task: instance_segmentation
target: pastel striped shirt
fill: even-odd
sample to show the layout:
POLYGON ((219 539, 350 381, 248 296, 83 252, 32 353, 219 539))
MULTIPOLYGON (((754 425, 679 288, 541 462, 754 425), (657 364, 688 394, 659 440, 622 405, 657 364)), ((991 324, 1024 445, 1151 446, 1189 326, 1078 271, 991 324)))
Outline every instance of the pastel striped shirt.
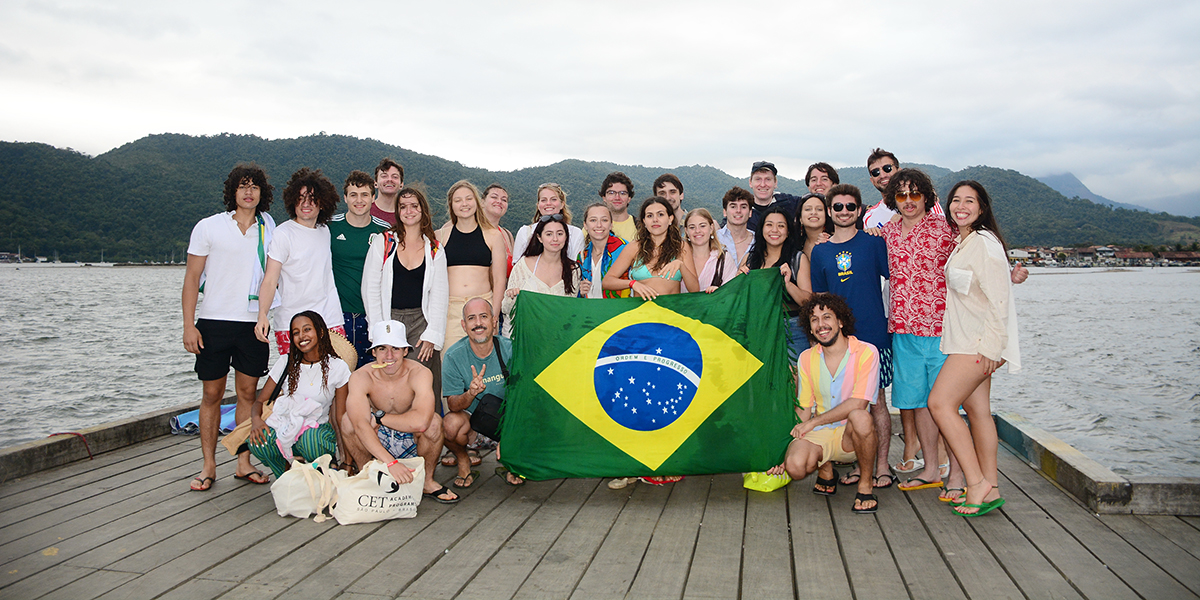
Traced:
MULTIPOLYGON (((817 343, 801 354, 798 360, 799 377, 798 404, 803 408, 816 405, 814 416, 828 412, 846 400, 853 398, 867 399, 871 404, 876 404, 879 385, 879 361, 877 348, 870 343, 859 341, 855 336, 846 336, 849 347, 835 374, 829 371, 823 355, 824 347, 817 343)), ((817 427, 819 429, 844 426, 845 420, 817 427)))

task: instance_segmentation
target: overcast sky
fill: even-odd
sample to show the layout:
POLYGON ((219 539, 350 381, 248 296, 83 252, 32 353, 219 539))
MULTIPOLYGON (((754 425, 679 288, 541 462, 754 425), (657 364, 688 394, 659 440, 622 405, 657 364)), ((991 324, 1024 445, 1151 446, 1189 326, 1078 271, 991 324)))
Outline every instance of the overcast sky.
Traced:
POLYGON ((860 167, 873 146, 881 146, 908 160, 959 169, 983 163, 1036 176, 1071 171, 1096 193, 1125 202, 1200 191, 1200 2, 825 2, 462 2, 85 2, 4 0, 0 5, 0 140, 43 142, 96 155, 153 133, 217 134, 225 131, 286 139, 323 132, 371 138, 482 168, 509 170, 572 158, 654 166, 709 164, 741 177, 754 160, 775 160, 784 175, 799 179, 814 160, 860 167))

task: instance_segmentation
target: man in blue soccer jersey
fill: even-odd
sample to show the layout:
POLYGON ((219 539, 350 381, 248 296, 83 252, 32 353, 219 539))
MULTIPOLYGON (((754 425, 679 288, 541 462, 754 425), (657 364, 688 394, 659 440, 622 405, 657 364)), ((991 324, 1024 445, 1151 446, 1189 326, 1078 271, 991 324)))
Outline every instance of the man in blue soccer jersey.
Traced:
MULTIPOLYGON (((838 184, 828 188, 828 215, 834 224, 834 232, 829 241, 815 246, 812 252, 811 277, 813 292, 831 292, 845 299, 853 312, 858 338, 878 348, 880 369, 878 402, 870 406, 878 439, 874 486, 880 488, 890 487, 896 481, 888 466, 888 453, 891 434, 891 421, 883 389, 892 383, 891 340, 884 311, 881 278, 889 278, 886 243, 879 237, 860 233, 863 206, 860 191, 854 185, 838 184)), ((861 476, 857 468, 840 480, 843 485, 854 485, 861 476)))

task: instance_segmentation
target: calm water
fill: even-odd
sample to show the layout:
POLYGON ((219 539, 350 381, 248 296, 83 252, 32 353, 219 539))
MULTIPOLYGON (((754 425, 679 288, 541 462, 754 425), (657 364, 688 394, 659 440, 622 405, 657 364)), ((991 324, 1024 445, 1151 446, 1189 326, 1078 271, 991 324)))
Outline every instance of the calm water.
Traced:
MULTIPOLYGON (((1036 270, 1028 282, 1016 288, 1024 369, 1019 375, 998 374, 993 387, 993 410, 1018 412, 1121 474, 1200 476, 1200 304, 1200 271, 1177 269, 1113 271, 1048 269, 1036 270)), ((180 296, 183 268, 41 268, 0 268, 0 383, 4 393, 0 427, 0 447, 200 399, 200 386, 192 370, 193 358, 182 349, 180 296)))

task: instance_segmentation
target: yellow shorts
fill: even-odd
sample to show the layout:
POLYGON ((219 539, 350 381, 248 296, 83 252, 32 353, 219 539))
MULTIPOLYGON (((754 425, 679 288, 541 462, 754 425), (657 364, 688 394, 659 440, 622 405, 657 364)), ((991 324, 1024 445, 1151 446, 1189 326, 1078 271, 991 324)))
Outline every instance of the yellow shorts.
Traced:
POLYGON ((801 439, 821 447, 822 457, 819 464, 824 464, 830 461, 843 462, 853 462, 857 460, 855 452, 848 452, 843 449, 843 440, 846 429, 845 425, 834 428, 818 429, 810 432, 801 439))

